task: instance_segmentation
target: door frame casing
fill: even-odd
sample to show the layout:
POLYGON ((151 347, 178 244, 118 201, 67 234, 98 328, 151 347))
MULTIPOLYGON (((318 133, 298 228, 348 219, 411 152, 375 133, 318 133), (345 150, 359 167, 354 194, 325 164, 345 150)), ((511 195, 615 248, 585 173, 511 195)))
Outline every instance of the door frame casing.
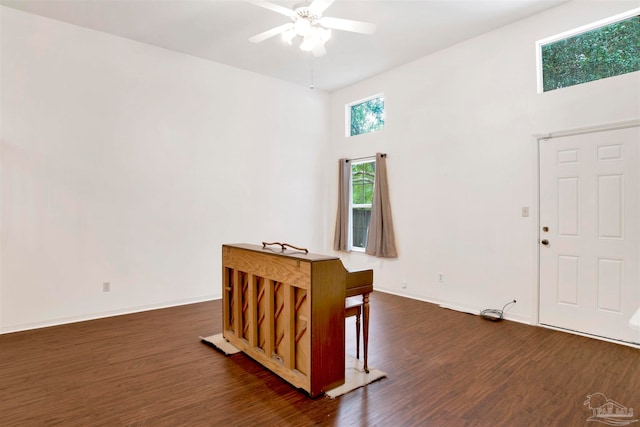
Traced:
POLYGON ((640 346, 625 342, 556 327, 540 324, 540 292, 541 286, 540 271, 541 267, 540 258, 540 241, 541 237, 540 232, 541 227, 540 216, 540 209, 541 191, 540 180, 541 176, 540 149, 541 144, 555 138, 624 129, 636 127, 640 127, 640 119, 632 119, 634 120, 623 121, 597 125, 563 130, 536 134, 532 135, 535 141, 535 151, 536 149, 535 161, 534 186, 537 187, 533 190, 536 217, 532 224, 537 228, 533 234, 536 239, 535 243, 536 247, 535 253, 536 277, 534 288, 532 292, 533 296, 533 300, 532 324, 550 329, 571 333, 578 335, 629 346, 636 348, 640 348, 640 346))

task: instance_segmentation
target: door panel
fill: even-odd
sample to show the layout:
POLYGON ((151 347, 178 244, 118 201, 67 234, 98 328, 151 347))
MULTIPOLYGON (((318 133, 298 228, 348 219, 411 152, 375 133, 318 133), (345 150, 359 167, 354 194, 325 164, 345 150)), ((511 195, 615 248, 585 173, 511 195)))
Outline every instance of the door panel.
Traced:
POLYGON ((640 129, 636 127, 556 138, 540 142, 540 296, 540 323, 547 325, 629 342, 640 343, 640 331, 629 322, 636 311, 640 310, 640 129))

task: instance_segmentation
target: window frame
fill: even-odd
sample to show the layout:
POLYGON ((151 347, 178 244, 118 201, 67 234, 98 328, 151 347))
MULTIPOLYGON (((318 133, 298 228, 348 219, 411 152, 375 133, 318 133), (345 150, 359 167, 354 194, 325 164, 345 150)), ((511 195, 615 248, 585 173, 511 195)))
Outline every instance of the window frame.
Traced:
MULTIPOLYGON (((376 156, 372 156, 350 161, 349 188, 349 208, 348 231, 348 250, 356 252, 364 253, 366 249, 366 242, 364 247, 354 246, 353 243, 353 229, 354 225, 353 220, 353 210, 357 208, 367 208, 372 209, 372 204, 353 204, 353 167, 362 164, 373 163, 375 172, 376 156)), ((372 201, 373 203, 373 192, 375 192, 375 175, 374 173, 373 184, 372 201)), ((367 229, 368 231, 369 224, 368 223, 367 229)))
POLYGON ((379 93, 356 101, 351 102, 345 105, 345 137, 349 138, 374 133, 380 132, 384 130, 384 125, 386 125, 386 101, 383 93, 379 93), (382 98, 385 105, 385 121, 382 129, 375 131, 360 134, 356 135, 351 135, 351 115, 352 107, 378 98, 382 98))
POLYGON ((640 8, 636 8, 631 10, 572 29, 537 41, 536 44, 536 55, 537 89, 538 94, 546 93, 544 90, 542 57, 542 47, 551 43, 566 39, 616 23, 638 15, 640 14, 640 8))

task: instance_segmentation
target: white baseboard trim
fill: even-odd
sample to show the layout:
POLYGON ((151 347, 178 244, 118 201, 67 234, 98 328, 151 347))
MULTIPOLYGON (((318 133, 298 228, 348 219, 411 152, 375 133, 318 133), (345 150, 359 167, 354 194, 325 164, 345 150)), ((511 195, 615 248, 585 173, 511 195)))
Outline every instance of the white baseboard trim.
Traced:
MULTIPOLYGON (((380 288, 375 288, 375 292, 381 292, 398 296, 435 304, 443 308, 461 312, 474 315, 479 315, 484 308, 481 308, 461 305, 454 302, 432 298, 421 297, 409 294, 401 293, 391 290, 380 288)), ((504 313, 504 319, 529 325, 533 325, 531 317, 513 314, 510 314, 508 308, 506 313, 504 313)))
POLYGON ((445 304, 440 304, 439 307, 447 309, 461 312, 474 315, 479 315, 481 310, 473 309, 470 308, 451 305, 445 304))
POLYGON ((185 305, 220 299, 220 296, 210 295, 206 295, 200 297, 164 302, 156 304, 151 304, 142 306, 130 307, 124 309, 95 313, 90 313, 85 315, 68 317, 48 320, 47 321, 16 325, 0 328, 0 335, 5 334, 43 328, 98 319, 160 309, 185 305))
POLYGON ((631 347, 636 349, 640 349, 640 345, 633 343, 624 341, 616 340, 601 336, 588 334, 568 329, 553 326, 540 323, 539 326, 544 328, 566 333, 582 336, 588 338, 595 339, 612 343, 626 346, 631 347))
MULTIPOLYGON (((0 327, 0 335, 5 334, 60 325, 86 321, 147 311, 221 299, 221 296, 211 295, 207 295, 201 297, 172 301, 156 304, 126 308, 126 309, 95 313, 79 316, 74 316, 65 318, 53 319, 48 321, 17 325, 6 327, 0 327)), ((442 300, 435 298, 429 298, 403 293, 388 289, 380 288, 375 288, 375 292, 380 292, 416 300, 438 305, 442 308, 453 310, 478 316, 482 309, 474 307, 460 305, 454 302, 442 300)), ((531 319, 524 316, 509 314, 507 311, 503 319, 531 325, 531 319)))

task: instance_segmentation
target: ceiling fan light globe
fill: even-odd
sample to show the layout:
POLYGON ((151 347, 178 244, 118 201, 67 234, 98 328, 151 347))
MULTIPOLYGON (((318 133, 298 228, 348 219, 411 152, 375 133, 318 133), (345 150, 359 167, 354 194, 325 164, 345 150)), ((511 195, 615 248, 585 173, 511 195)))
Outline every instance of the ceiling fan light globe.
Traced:
POLYGON ((318 33, 323 44, 327 42, 330 38, 332 33, 330 29, 326 29, 324 28, 318 27, 318 33))
POLYGON ((287 43, 290 45, 292 44, 292 40, 297 36, 296 30, 292 28, 282 33, 282 39, 287 43))
POLYGON ((306 37, 310 37, 314 46, 317 46, 324 43, 322 39, 321 29, 317 27, 313 27, 311 33, 306 37))
POLYGON ((313 37, 305 36, 302 41, 300 45, 300 49, 304 51, 311 51, 314 47, 314 42, 312 38, 313 37))
POLYGON ((311 24, 308 20, 303 18, 300 18, 296 20, 294 27, 297 34, 303 37, 307 35, 311 30, 311 24))

